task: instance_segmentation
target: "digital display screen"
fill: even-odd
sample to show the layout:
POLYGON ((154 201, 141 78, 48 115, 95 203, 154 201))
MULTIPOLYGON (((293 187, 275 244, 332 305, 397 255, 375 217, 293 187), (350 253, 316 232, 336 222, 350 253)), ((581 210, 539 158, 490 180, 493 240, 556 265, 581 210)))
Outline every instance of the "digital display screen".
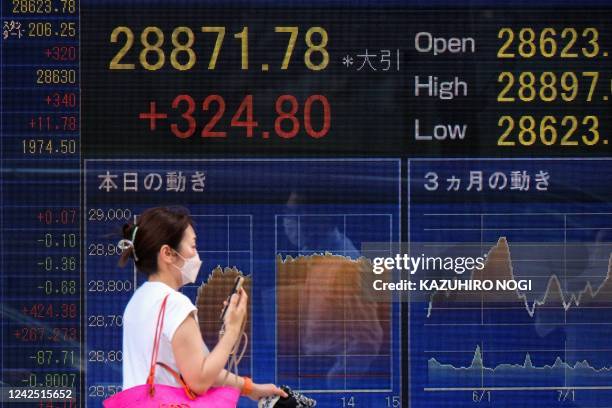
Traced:
MULTIPOLYGON (((126 368, 135 356, 126 354, 124 311, 147 280, 181 280, 182 268, 165 268, 164 248, 143 255, 147 209, 160 207, 188 213, 195 233, 194 249, 202 263, 194 281, 172 286, 197 308, 196 319, 206 351, 224 353, 220 311, 237 275, 244 275, 248 304, 243 330, 248 339, 237 372, 253 380, 255 392, 244 385, 238 407, 256 407, 260 384, 282 385, 317 402, 318 407, 568 407, 605 408, 612 405, 612 286, 612 110, 612 1, 385 1, 4 0, 1 9, 1 246, 0 259, 1 349, 0 406, 97 407, 126 391, 126 368), (155 258, 153 275, 142 273, 148 256, 155 258), (125 268, 118 265, 124 251, 132 251, 125 268)), ((144 334, 136 340, 148 351, 155 339, 144 334)), ((149 233, 174 251, 172 238, 149 233)), ((145 318, 155 323, 157 306, 145 318)))

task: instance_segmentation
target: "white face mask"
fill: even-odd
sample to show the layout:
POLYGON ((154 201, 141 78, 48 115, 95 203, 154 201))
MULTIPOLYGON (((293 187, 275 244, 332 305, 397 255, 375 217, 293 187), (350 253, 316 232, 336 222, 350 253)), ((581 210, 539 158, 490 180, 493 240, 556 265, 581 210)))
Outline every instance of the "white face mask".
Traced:
POLYGON ((183 285, 191 283, 194 283, 199 272, 199 270, 203 262, 200 260, 198 252, 196 250, 196 254, 192 257, 186 259, 181 255, 177 251, 177 255, 183 259, 184 263, 182 267, 173 266, 180 270, 182 278, 182 283, 183 285))

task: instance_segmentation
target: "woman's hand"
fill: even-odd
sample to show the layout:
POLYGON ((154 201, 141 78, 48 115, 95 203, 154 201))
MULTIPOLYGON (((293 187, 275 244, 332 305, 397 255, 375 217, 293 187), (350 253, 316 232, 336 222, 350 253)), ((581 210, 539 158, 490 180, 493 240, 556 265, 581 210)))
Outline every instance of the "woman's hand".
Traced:
POLYGON ((231 332, 235 337, 239 336, 243 321, 246 317, 247 310, 248 296, 242 287, 237 294, 233 294, 230 298, 229 304, 224 318, 225 332, 231 332))
POLYGON ((273 384, 261 384, 253 383, 253 391, 247 396, 251 399, 257 401, 262 398, 269 396, 276 395, 286 398, 288 396, 287 393, 273 384))

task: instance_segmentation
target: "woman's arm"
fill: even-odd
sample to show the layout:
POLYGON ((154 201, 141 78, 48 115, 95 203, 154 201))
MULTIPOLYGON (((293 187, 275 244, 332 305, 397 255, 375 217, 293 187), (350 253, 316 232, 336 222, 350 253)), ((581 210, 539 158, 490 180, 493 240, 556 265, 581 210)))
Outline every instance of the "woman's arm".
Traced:
MULTIPOLYGON (((287 398, 287 393, 273 384, 263 384, 253 383, 251 392, 246 396, 256 401, 264 397, 273 395, 277 395, 287 398)), ((226 379, 227 370, 222 370, 214 385, 217 386, 233 386, 242 390, 244 386, 244 381, 243 377, 237 376, 230 372, 226 379)))
MULTIPOLYGON (((200 329, 191 313, 178 327, 172 339, 173 353, 179 370, 190 389, 199 394, 206 392, 213 385, 222 385, 226 377, 226 371, 224 367, 235 344, 240 334, 243 319, 246 313, 247 294, 242 289, 239 302, 236 295, 232 296, 226 315, 225 326, 225 332, 217 344, 209 354, 205 356, 200 329)), ((253 400, 257 400, 265 396, 274 395, 287 396, 284 391, 272 384, 254 384, 248 396, 253 400)), ((242 390, 244 386, 244 379, 229 372, 226 384, 242 390)))
POLYGON ((244 379, 240 376, 238 376, 230 372, 227 376, 228 370, 223 369, 220 373, 213 385, 216 386, 228 386, 235 387, 242 390, 244 386, 244 379))
POLYGON ((238 338, 239 331, 235 329, 227 328, 224 334, 211 352, 206 357, 202 345, 202 340, 199 328, 194 317, 190 314, 177 329, 172 340, 172 346, 175 360, 178 368, 188 386, 195 392, 199 394, 207 391, 209 387, 215 384, 222 373, 232 349, 238 338))
POLYGON ((198 394, 206 392, 215 382, 226 364, 233 347, 238 339, 243 320, 246 314, 246 304, 248 299, 245 292, 241 290, 240 295, 232 295, 225 317, 225 333, 210 353, 205 356, 200 330, 192 313, 180 324, 172 338, 172 345, 174 357, 178 368, 188 386, 198 394))

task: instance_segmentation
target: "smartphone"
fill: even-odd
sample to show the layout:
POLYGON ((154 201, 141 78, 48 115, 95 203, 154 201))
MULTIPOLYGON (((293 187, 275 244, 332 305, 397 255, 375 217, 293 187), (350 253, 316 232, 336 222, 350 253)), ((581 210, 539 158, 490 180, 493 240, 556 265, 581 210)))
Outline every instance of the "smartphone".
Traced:
POLYGON ((228 307, 231 296, 239 292, 242 286, 244 281, 244 277, 240 276, 238 276, 235 281, 232 291, 230 293, 227 298, 227 305, 224 307, 222 312, 220 316, 221 321, 223 321, 228 307))

